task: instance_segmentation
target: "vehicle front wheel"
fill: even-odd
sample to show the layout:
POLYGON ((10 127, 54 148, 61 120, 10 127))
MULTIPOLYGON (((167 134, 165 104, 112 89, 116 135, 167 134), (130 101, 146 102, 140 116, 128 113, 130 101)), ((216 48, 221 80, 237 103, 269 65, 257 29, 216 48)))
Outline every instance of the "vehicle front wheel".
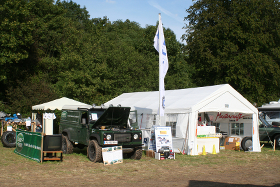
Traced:
POLYGON ((244 137, 241 142, 241 146, 244 151, 248 151, 250 146, 252 146, 252 137, 244 137))
POLYGON ((274 140, 275 138, 275 143, 276 145, 274 146, 279 147, 280 147, 280 135, 279 135, 275 136, 274 140))
POLYGON ((136 149, 131 155, 130 157, 131 159, 140 160, 142 156, 142 149, 136 149))
POLYGON ((64 154, 69 154, 73 153, 73 146, 71 142, 70 141, 67 136, 63 135, 62 136, 62 150, 64 154))
POLYGON ((102 148, 99 146, 97 141, 95 140, 91 140, 89 143, 88 148, 87 146, 87 150, 88 158, 91 160, 89 161, 96 162, 101 162, 102 160, 102 148))

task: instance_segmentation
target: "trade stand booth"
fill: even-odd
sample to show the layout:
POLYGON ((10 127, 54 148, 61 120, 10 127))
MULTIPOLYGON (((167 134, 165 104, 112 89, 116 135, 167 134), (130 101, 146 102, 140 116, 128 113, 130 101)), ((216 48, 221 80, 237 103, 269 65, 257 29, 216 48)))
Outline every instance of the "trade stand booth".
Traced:
POLYGON ((32 106, 32 112, 33 110, 32 116, 32 120, 36 120, 37 122, 37 124, 35 125, 41 124, 42 126, 42 130, 40 131, 47 135, 52 135, 53 133, 53 120, 57 118, 56 117, 54 113, 50 113, 44 112, 48 110, 53 111, 57 109, 58 110, 62 110, 63 105, 67 105, 91 107, 90 105, 71 99, 65 97, 61 97, 63 98, 58 99, 38 105, 32 106))
MULTIPOLYGON (((247 136, 252 137, 252 146, 249 151, 257 152, 261 151, 259 142, 258 121, 258 110, 246 99, 232 87, 228 84, 175 90, 165 90, 165 114, 164 116, 165 124, 160 126, 169 126, 171 129, 173 148, 175 152, 184 152, 190 155, 198 155, 204 152, 211 153, 218 153, 221 148, 234 149, 236 146, 236 142, 240 142, 242 138, 247 136)), ((129 107, 133 110, 137 111, 136 119, 140 128, 143 133, 143 137, 144 149, 148 150, 153 148, 151 146, 153 140, 152 136, 154 127, 159 125, 158 107, 159 105, 159 91, 152 91, 150 92, 143 92, 125 93, 105 103, 105 106, 113 105, 115 106, 119 105, 129 107)))
POLYGON ((62 153, 61 149, 62 145, 62 138, 61 134, 53 134, 53 121, 56 117, 54 113, 50 112, 50 113, 45 112, 48 111, 61 110, 64 105, 80 106, 91 107, 90 105, 64 97, 45 103, 33 106, 32 107, 32 121, 36 121, 33 123, 31 123, 31 131, 25 131, 18 129, 16 131, 16 146, 15 153, 16 153, 25 157, 39 162, 43 162, 45 160, 58 160, 62 161, 62 153))

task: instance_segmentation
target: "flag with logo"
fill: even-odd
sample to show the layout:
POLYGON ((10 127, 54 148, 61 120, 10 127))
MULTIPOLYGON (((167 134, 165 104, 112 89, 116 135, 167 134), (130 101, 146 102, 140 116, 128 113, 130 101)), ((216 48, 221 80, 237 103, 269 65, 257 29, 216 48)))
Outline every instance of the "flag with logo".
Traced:
POLYGON ((158 28, 156 34, 154 38, 154 45, 155 49, 159 52, 159 99, 159 114, 160 116, 164 116, 165 102, 165 96, 164 79, 166 74, 168 70, 168 61, 167 52, 164 35, 161 19, 161 17, 159 14, 159 23, 158 28))

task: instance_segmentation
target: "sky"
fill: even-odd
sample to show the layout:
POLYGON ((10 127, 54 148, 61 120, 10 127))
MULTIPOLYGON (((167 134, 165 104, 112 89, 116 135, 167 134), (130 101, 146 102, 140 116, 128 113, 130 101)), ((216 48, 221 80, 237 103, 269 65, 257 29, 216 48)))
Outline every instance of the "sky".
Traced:
POLYGON ((182 42, 180 39, 186 30, 181 28, 188 22, 183 19, 188 15, 186 11, 193 4, 193 0, 71 0, 80 5, 81 9, 85 7, 88 12, 89 12, 90 18, 103 18, 105 15, 111 22, 119 20, 125 21, 127 19, 139 23, 142 28, 144 28, 148 25, 155 25, 159 19, 159 12, 161 15, 162 22, 164 27, 172 30, 175 34, 178 41, 182 42))

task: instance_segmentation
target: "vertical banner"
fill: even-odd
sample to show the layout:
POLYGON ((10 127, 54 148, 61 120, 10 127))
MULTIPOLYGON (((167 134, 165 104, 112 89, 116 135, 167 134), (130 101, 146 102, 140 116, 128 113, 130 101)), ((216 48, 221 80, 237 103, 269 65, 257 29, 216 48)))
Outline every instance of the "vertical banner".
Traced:
POLYGON ((167 52, 164 35, 161 19, 161 15, 159 13, 159 23, 158 28, 156 34, 154 38, 154 45, 155 49, 159 52, 159 116, 164 116, 165 102, 165 96, 164 79, 166 74, 168 70, 168 61, 167 52))
POLYGON ((41 160, 41 150, 42 150, 41 146, 42 138, 42 134, 40 133, 26 131, 18 129, 16 131, 16 150, 15 148, 14 152, 20 155, 38 162, 42 161, 41 160))

